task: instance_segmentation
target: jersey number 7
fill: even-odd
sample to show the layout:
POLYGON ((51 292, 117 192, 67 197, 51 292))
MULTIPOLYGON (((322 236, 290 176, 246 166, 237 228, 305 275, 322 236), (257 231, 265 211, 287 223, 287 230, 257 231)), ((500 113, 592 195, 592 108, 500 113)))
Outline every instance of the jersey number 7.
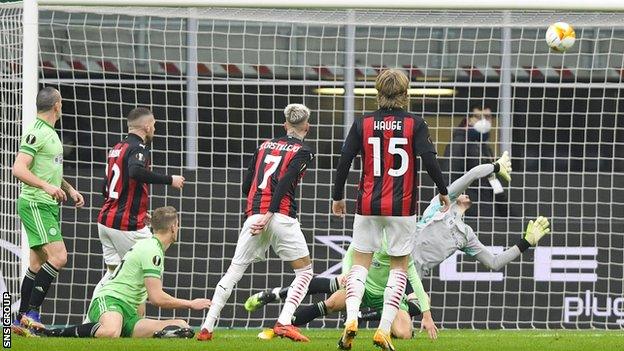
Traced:
POLYGON ((279 165, 282 158, 282 156, 277 155, 266 155, 264 159, 264 163, 269 164, 269 168, 265 170, 261 184, 257 187, 260 189, 264 189, 267 187, 269 178, 277 169, 279 165))

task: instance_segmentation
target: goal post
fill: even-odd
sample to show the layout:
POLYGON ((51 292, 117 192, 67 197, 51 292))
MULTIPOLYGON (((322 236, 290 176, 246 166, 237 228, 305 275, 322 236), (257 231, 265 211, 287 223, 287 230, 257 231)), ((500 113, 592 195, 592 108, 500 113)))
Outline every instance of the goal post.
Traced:
MULTIPOLYGON (((12 110, 24 108, 19 120, 2 119, 3 128, 28 123, 38 85, 58 87, 63 95, 63 117, 57 125, 65 147, 64 173, 88 199, 86 209, 62 208, 62 228, 70 258, 43 307, 44 322, 56 325, 81 322, 94 286, 104 272, 95 219, 102 202, 100 188, 107 151, 126 134, 124 116, 136 105, 152 108, 158 121, 153 148, 154 168, 188 178, 183 191, 153 186, 150 207, 173 204, 181 214, 181 239, 167 252, 164 286, 182 298, 211 296, 215 285, 230 262, 243 218, 240 185, 243 171, 257 144, 282 132, 283 108, 289 103, 305 103, 312 111, 312 129, 307 139, 318 156, 299 187, 302 228, 311 250, 315 273, 328 276, 340 273, 340 261, 350 239, 353 216, 335 220, 329 213, 332 178, 346 128, 354 118, 376 108, 373 89, 376 74, 385 67, 402 68, 410 79, 410 110, 426 117, 440 158, 452 171, 454 163, 466 166, 466 154, 447 154, 467 136, 463 124, 475 103, 491 109, 494 116, 488 141, 482 142, 497 154, 510 150, 513 160, 513 181, 505 187, 505 197, 494 197, 488 181, 473 183, 476 212, 466 218, 484 244, 496 251, 514 245, 529 220, 541 214, 551 219, 553 235, 499 272, 490 272, 462 255, 453 256, 423 280, 431 295, 434 317, 444 328, 622 328, 623 320, 624 241, 620 229, 624 223, 624 144, 622 107, 624 60, 624 3, 607 1, 438 1, 396 1, 386 4, 369 1, 264 1, 185 1, 40 0, 24 2, 23 32, 38 30, 38 36, 23 36, 23 69, 0 68, 23 80, 21 99, 9 103, 12 110), (544 40, 546 27, 560 20, 574 25, 578 40, 566 54, 550 52, 544 40)), ((222 313, 219 327, 257 327, 271 323, 278 314, 278 304, 248 315, 241 305, 252 292, 290 283, 293 273, 271 253, 267 262, 253 265, 242 279, 222 313)), ((192 326, 200 325, 202 313, 148 309, 148 316, 187 318, 192 326)), ((425 172, 420 171, 420 213, 435 191, 425 172)), ((349 210, 353 211, 359 165, 356 160, 347 188, 349 210)), ((338 315, 313 323, 312 327, 340 325, 338 315)), ((9 141, 15 151, 20 132, 14 131, 9 141)), ((3 163, 3 176, 10 177, 8 157, 3 163)), ((0 50, 0 63, 11 58, 0 50)), ((16 181, 6 178, 12 188, 15 197, 16 181)), ((0 256, 3 266, 14 257, 0 256)), ((476 157, 489 158, 482 149, 476 157)), ((3 221, 15 214, 3 212, 3 221)))

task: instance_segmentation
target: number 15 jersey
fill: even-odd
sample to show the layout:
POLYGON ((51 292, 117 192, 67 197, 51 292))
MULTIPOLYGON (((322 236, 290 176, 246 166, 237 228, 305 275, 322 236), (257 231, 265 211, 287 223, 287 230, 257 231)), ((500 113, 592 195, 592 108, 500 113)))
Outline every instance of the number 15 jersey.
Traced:
POLYGON ((297 214, 297 204, 295 198, 296 189, 314 155, 309 147, 303 144, 302 140, 291 136, 284 136, 263 142, 256 151, 249 165, 243 184, 243 194, 247 194, 247 201, 245 213, 248 217, 254 214, 263 214, 269 211, 286 215, 295 218, 297 214))
POLYGON ((428 126, 422 117, 413 115, 406 111, 395 109, 381 109, 356 120, 353 124, 345 141, 337 169, 337 177, 333 196, 333 200, 342 200, 344 185, 353 159, 360 153, 362 161, 362 169, 357 201, 357 213, 361 215, 388 216, 412 216, 417 212, 418 184, 416 157, 428 152, 436 152, 429 136, 428 126))

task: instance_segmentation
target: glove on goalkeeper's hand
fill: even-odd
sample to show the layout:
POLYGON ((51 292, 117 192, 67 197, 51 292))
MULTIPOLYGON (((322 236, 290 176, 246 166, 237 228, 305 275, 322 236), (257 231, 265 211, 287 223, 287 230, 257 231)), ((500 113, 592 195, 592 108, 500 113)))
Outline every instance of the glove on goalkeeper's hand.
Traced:
POLYGON ((526 230, 525 236, 525 240, 531 244, 531 246, 536 246, 538 242, 542 237, 550 232, 550 224, 547 218, 540 216, 535 221, 531 220, 528 224, 526 230))
POLYGON ((496 173, 509 183, 511 179, 511 177, 510 172, 511 174, 512 168, 511 163, 508 151, 505 151, 502 155, 495 163, 498 163, 500 170, 496 173))

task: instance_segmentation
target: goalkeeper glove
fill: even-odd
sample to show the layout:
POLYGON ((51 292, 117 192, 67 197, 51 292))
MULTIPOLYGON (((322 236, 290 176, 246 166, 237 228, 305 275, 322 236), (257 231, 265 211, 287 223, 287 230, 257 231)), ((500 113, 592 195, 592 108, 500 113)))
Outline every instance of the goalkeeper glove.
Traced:
POLYGON ((511 178, 510 174, 512 170, 511 163, 508 151, 505 151, 502 155, 495 163, 499 165, 499 171, 496 173, 509 183, 511 179, 511 178))
POLYGON ((526 230, 525 236, 525 240, 532 246, 536 246, 538 242, 542 237, 550 232, 550 225, 548 219, 540 215, 535 221, 531 220, 528 224, 526 230))

